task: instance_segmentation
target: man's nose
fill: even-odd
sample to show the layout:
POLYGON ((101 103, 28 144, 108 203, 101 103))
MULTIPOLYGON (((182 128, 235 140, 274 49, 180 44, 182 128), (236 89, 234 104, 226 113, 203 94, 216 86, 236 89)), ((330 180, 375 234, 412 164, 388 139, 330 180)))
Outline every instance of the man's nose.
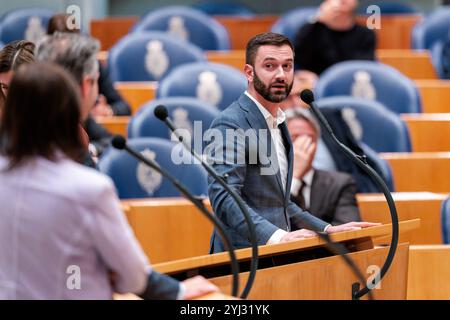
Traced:
POLYGON ((286 73, 282 66, 279 66, 276 70, 275 78, 278 80, 283 80, 283 82, 286 78, 286 73))

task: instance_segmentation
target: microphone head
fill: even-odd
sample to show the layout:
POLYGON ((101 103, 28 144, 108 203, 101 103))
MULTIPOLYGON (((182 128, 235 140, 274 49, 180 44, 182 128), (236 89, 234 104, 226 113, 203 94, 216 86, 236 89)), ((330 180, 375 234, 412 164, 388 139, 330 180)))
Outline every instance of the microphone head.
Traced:
POLYGON ((117 149, 121 150, 125 149, 126 145, 126 140, 123 136, 119 135, 115 135, 111 141, 112 146, 117 149))
POLYGON ((154 115, 159 119, 163 121, 168 117, 168 112, 166 107, 162 105, 158 105, 155 109, 154 111, 154 115))
POLYGON ((310 104, 315 101, 314 96, 314 95, 312 91, 308 89, 304 89, 300 94, 300 96, 301 100, 308 104, 310 104))

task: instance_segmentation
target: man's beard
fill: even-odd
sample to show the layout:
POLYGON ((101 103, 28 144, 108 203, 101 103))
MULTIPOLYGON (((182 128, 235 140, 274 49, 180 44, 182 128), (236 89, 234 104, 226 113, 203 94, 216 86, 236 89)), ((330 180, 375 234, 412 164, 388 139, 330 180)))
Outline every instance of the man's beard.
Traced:
POLYGON ((285 100, 289 95, 293 86, 293 81, 289 84, 285 82, 276 81, 268 86, 264 84, 254 71, 254 78, 253 82, 255 90, 266 100, 275 103, 279 103, 285 100), (275 84, 283 84, 285 89, 277 89, 274 94, 271 91, 271 87, 275 84))

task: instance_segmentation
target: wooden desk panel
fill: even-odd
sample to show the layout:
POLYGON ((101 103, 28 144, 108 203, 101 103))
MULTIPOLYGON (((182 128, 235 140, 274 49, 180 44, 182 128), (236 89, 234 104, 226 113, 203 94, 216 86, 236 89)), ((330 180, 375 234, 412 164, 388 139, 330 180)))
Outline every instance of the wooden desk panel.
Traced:
POLYGON ((450 300, 450 245, 434 245, 432 246, 411 246, 409 253, 408 280, 407 299, 411 300, 416 299, 441 299, 450 300))
POLYGON ((423 113, 450 113, 450 80, 415 80, 415 82, 418 87, 422 101, 423 113))
POLYGON ((408 127, 412 144, 412 150, 415 152, 445 152, 450 151, 450 113, 444 114, 404 114, 400 116, 406 123, 408 127))
POLYGON ((112 117, 97 117, 95 118, 96 122, 100 124, 106 128, 107 130, 113 134, 118 134, 127 137, 127 130, 128 124, 130 120, 130 117, 126 116, 114 116, 112 117))
POLYGON ((95 19, 91 20, 90 25, 91 35, 101 41, 101 50, 108 50, 117 43, 118 40, 127 34, 128 34, 133 25, 139 20, 139 16, 131 16, 127 17, 111 17, 103 19, 95 19))
MULTIPOLYGON (((284 265, 258 270, 257 275, 248 299, 276 300, 280 299, 289 300, 351 300, 351 284, 359 281, 340 257, 333 256, 325 258, 284 265)), ((405 300, 407 293, 407 284, 408 244, 403 243, 398 246, 395 258, 387 274, 382 280, 381 290, 373 290, 374 298, 384 300, 405 300)), ((383 247, 348 254, 363 273, 370 266, 381 266, 386 258, 388 248, 383 247)), ((208 279, 226 293, 231 292, 231 276, 224 276, 208 279)), ((248 272, 240 273, 240 287, 244 286, 248 277, 248 272)), ((361 300, 368 299, 366 294, 361 300)))
POLYGON ((213 228, 212 224, 188 201, 182 198, 160 198, 156 199, 128 200, 121 202, 129 222, 134 232, 144 251, 151 260, 152 263, 157 263, 208 254, 209 250, 210 238, 213 228))
MULTIPOLYGON (((374 29, 377 39, 377 49, 411 49, 411 33, 415 24, 422 19, 422 15, 381 15, 381 29, 374 29)), ((356 18, 361 25, 366 25, 367 17, 365 16, 360 16, 356 18)))
MULTIPOLYGON (((440 215, 442 201, 447 198, 447 194, 439 194, 426 192, 416 193, 400 193, 396 192, 392 194, 396 205, 399 221, 411 220, 419 218, 421 221, 420 228, 410 233, 400 235, 400 242, 408 242, 411 244, 442 244, 442 239, 440 215)), ((360 210, 362 220, 366 221, 386 223, 391 223, 389 210, 384 195, 380 194, 358 194, 357 199, 360 210)), ((381 239, 385 242, 390 239, 381 239)))
POLYGON ((157 82, 150 82, 117 82, 114 84, 115 88, 119 91, 123 98, 129 103, 131 108, 132 114, 135 114, 142 105, 152 100, 156 97, 157 82))
POLYGON ((376 53, 378 60, 383 63, 391 66, 395 68, 411 79, 437 79, 437 75, 431 61, 430 53, 427 51, 418 51, 407 49, 400 50, 398 49, 378 49, 376 53))
POLYGON ((427 191, 441 193, 446 193, 450 192, 450 152, 434 153, 380 153, 381 157, 387 160, 392 168, 395 186, 395 190, 399 192, 404 192, 427 191))

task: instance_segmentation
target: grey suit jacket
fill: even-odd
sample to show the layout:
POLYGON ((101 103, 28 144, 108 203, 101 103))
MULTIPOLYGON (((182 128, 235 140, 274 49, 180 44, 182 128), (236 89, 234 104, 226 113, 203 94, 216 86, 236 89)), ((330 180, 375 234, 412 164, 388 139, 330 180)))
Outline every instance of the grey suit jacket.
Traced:
MULTIPOLYGON (((279 170, 270 175, 263 170, 278 168, 276 154, 271 152, 274 148, 266 121, 256 105, 250 98, 243 93, 238 100, 233 103, 226 109, 213 121, 211 128, 224 137, 228 136, 226 131, 233 132, 239 129, 247 133, 252 132, 256 135, 257 145, 238 139, 230 145, 230 141, 222 147, 218 144, 214 145, 215 152, 208 157, 213 166, 221 175, 228 174, 227 183, 240 195, 246 204, 256 229, 258 245, 264 245, 278 228, 288 231, 300 228, 308 228, 323 231, 327 223, 302 210, 290 200, 290 191, 292 176, 293 153, 291 140, 285 122, 279 126, 281 131, 286 149, 288 162, 288 170, 287 185, 283 189, 279 170), (240 156, 245 157, 245 163, 235 163, 240 156), (257 154, 256 161, 253 155, 257 154)), ((250 247, 249 231, 244 217, 237 204, 221 185, 208 176, 208 188, 210 200, 215 213, 224 223, 227 231, 235 248, 250 247)), ((211 252, 220 252, 225 250, 221 239, 214 230, 211 241, 211 252)))
MULTIPOLYGON (((338 172, 319 170, 315 169, 311 187, 310 203, 309 208, 304 208, 317 217, 333 225, 337 225, 354 221, 361 221, 356 199, 357 188, 355 182, 351 176, 347 174, 338 172)), ((291 199, 296 202, 295 198, 291 199)))

